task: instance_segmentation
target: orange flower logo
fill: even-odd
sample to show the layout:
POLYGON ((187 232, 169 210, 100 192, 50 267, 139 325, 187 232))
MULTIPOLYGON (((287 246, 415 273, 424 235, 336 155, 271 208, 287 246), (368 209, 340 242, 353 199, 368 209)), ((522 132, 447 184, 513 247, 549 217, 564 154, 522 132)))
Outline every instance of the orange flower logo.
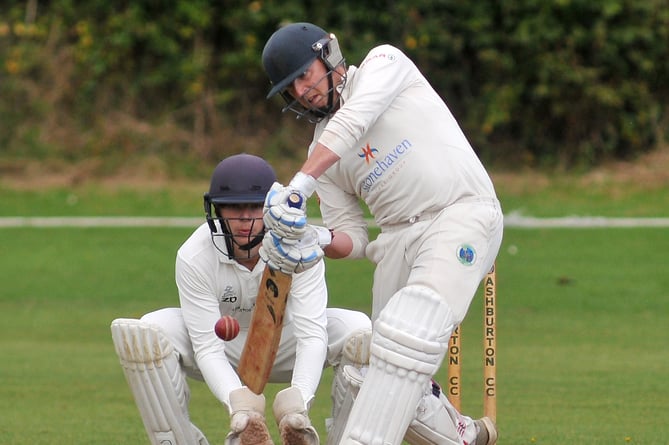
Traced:
POLYGON ((374 154, 379 152, 378 151, 378 150, 374 148, 370 147, 369 142, 368 144, 367 142, 366 147, 361 148, 362 151, 363 152, 357 155, 361 158, 364 158, 366 163, 369 164, 371 159, 375 158, 374 154))

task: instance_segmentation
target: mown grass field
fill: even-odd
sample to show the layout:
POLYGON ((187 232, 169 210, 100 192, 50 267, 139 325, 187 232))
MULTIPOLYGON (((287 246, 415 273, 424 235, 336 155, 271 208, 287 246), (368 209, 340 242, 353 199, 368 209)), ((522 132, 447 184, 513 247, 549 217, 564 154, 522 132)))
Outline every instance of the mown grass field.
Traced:
MULTIPOLYGON (((666 347, 669 340, 669 280, 666 263, 669 241, 668 229, 565 229, 537 230, 509 229, 498 262, 498 422, 503 435, 500 444, 628 443, 667 444, 669 393, 666 383, 669 359, 666 347)), ((172 275, 174 250, 187 235, 188 229, 62 229, 1 229, 3 255, 0 276, 4 287, 0 299, 0 352, 4 358, 0 373, 0 444, 94 443, 99 444, 146 443, 142 426, 111 345, 108 323, 117 316, 138 316, 155 308, 177 304, 172 275)), ((464 411, 476 416, 481 414, 481 299, 479 295, 464 326, 464 411)), ((367 309, 371 267, 366 261, 341 261, 328 263, 332 305, 367 309)), ((222 443, 227 427, 227 415, 202 383, 192 382, 192 417, 214 443, 222 443)), ((312 416, 320 432, 328 412, 330 372, 326 372, 312 416)))
MULTIPOLYGON (((621 228, 617 229, 507 229, 498 262, 498 421, 501 432, 500 444, 669 444, 669 387, 666 382, 669 371, 669 228, 621 228)), ((4 359, 0 371, 0 444, 113 444, 148 443, 138 413, 113 350, 108 326, 115 317, 136 317, 156 308, 178 304, 173 277, 174 254, 191 228, 0 228, 0 353, 4 359)), ((1 187, 1 216, 74 215, 201 215, 201 186, 174 192, 109 192, 96 190, 14 191, 1 187)), ((479 293, 463 328, 464 379, 463 412, 476 417, 482 413, 481 370, 482 308, 479 293)), ((332 305, 368 310, 372 267, 367 261, 328 261, 328 274, 332 305)), ((222 444, 229 424, 227 414, 202 383, 191 381, 191 418, 206 433, 211 444, 222 444)), ((588 214, 615 216, 667 216, 667 208, 656 203, 666 200, 667 192, 654 191, 634 200, 635 206, 592 201, 588 214)), ((517 202, 525 213, 541 216, 578 214, 588 199, 579 196, 573 209, 561 197, 551 200, 551 190, 541 190, 541 196, 517 202)), ((311 416, 324 441, 324 420, 329 411, 330 372, 326 371, 311 416)), ((269 400, 282 386, 272 385, 268 389, 269 400)), ((501 199, 515 208, 516 195, 501 199)), ((439 374, 445 383, 446 369, 439 374)))

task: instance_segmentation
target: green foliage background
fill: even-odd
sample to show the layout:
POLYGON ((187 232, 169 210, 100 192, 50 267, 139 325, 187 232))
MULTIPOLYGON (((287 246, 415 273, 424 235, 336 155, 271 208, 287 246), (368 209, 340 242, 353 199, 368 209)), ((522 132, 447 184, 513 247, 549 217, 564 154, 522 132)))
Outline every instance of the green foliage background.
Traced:
POLYGON ((278 117, 281 103, 264 100, 269 85, 259 62, 264 42, 278 26, 293 21, 311 21, 337 34, 349 64, 358 64, 372 46, 389 41, 407 52, 449 104, 485 161, 515 167, 588 168, 610 158, 630 158, 654 148, 667 133, 669 93, 669 0, 530 0, 461 2, 456 0, 332 1, 135 0, 118 2, 57 0, 47 2, 6 0, 0 8, 0 153, 0 170, 16 169, 23 158, 77 162, 105 157, 106 161, 89 166, 96 174, 118 170, 129 159, 154 157, 172 173, 188 174, 232 152, 249 151, 280 159, 303 159, 310 127, 289 116, 278 117))

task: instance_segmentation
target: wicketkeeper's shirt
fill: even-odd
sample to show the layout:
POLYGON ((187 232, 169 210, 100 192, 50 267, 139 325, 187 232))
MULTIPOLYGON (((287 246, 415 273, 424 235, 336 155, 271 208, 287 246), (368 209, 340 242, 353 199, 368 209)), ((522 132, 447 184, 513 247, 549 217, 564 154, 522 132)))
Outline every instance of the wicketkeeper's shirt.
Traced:
MULTIPOLYGON (((228 393, 241 386, 240 380, 226 357, 226 344, 215 335, 213 328, 217 320, 223 315, 233 315, 240 322, 240 333, 234 342, 245 342, 265 262, 259 261, 253 270, 249 270, 220 252, 214 247, 209 227, 205 222, 178 249, 176 264, 176 279, 182 312, 192 344, 197 364, 212 393, 222 402, 228 404, 228 393)), ((291 384, 299 388, 305 400, 310 400, 314 395, 321 377, 327 350, 327 319, 326 315, 327 291, 324 275, 324 263, 320 263, 314 267, 294 276, 288 299, 284 321, 284 331, 289 328, 296 340, 295 362, 291 384)), ((221 237, 216 243, 225 250, 221 237)), ((288 340, 287 336, 282 336, 282 344, 288 340)))

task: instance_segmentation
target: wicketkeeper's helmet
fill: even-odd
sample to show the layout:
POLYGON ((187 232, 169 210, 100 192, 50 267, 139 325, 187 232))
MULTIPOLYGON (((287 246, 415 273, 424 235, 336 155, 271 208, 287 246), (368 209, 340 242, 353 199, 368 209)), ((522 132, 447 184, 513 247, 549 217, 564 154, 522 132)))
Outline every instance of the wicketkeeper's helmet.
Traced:
MULTIPOLYGON (((248 251, 260 243, 263 237, 262 233, 241 246, 235 242, 226 219, 220 217, 220 207, 225 205, 248 204, 262 205, 269 190, 277 178, 273 169, 263 158, 248 154, 237 154, 229 157, 219 162, 212 174, 209 191, 204 194, 204 206, 206 217, 212 236, 212 240, 215 246, 229 257, 233 259, 233 241, 242 251, 248 251), (215 237, 224 236, 227 252, 223 252, 218 246, 215 237), (216 220, 220 222, 220 231, 217 225, 216 220)), ((262 224, 262 220, 260 217, 255 223, 262 224)))

